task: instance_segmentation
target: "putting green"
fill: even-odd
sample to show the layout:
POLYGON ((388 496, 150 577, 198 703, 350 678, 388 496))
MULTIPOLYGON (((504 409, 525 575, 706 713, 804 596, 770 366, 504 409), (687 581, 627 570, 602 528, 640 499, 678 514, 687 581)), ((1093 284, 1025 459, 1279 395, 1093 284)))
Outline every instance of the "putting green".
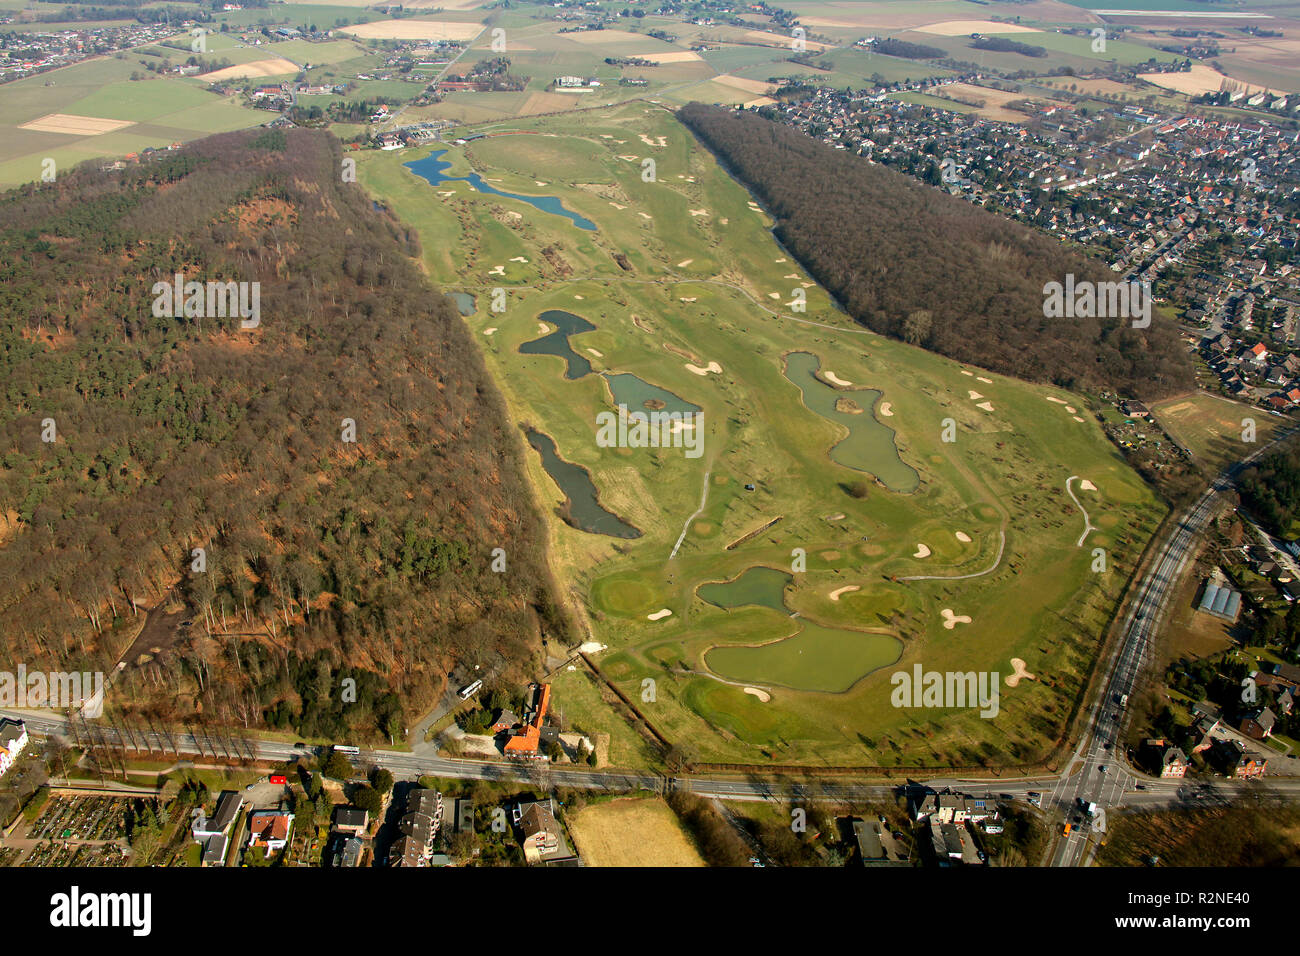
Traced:
POLYGON ((709 669, 726 679, 759 684, 775 684, 797 690, 836 693, 844 692, 873 671, 896 662, 901 655, 902 643, 894 637, 830 628, 804 620, 799 631, 789 638, 757 646, 720 646, 709 649, 704 656, 709 669))

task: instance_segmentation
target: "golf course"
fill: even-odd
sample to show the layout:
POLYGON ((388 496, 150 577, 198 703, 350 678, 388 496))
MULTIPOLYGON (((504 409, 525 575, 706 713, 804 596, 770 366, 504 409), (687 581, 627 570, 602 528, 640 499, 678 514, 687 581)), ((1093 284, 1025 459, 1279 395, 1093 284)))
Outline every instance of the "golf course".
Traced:
MULTIPOLYGON (((704 762, 893 767, 1029 764, 1045 756, 1065 726, 1124 584, 1165 509, 1102 434, 1093 396, 1011 380, 878 336, 851 321, 773 238, 770 218, 659 101, 647 99, 583 111, 457 129, 459 140, 406 150, 358 152, 359 185, 417 234, 430 280, 456 298, 506 401, 548 533, 552 565, 587 641, 605 646, 592 660, 661 733, 704 762), (996 672, 1002 695, 997 717, 983 720, 975 707, 901 709, 891 705, 891 674, 920 663, 926 671, 996 672), (698 448, 598 443, 599 415, 635 412, 677 414, 698 448), (1015 658, 1032 677, 1008 684, 1015 658)), ((593 677, 571 668, 553 678, 571 723, 598 733, 623 720, 589 691, 565 690, 593 677)), ((485 562, 494 547, 511 548, 507 540, 481 542, 485 562)), ((630 746, 610 759, 634 761, 630 746)))

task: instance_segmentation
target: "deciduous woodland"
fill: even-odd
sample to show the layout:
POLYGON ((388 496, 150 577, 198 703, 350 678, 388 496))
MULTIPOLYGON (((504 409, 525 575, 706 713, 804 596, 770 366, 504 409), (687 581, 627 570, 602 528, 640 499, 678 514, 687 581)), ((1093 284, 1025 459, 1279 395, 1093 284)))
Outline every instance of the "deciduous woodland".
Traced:
POLYGON ((1119 277, 1103 266, 1024 226, 752 113, 692 103, 679 110, 679 116, 776 218, 775 235, 819 282, 835 295, 853 318, 874 330, 962 361, 1028 380, 1081 388, 1108 386, 1128 395, 1152 398, 1192 388, 1192 369, 1172 323, 1156 313, 1149 329, 1137 330, 1124 318, 1045 318, 1043 286, 1073 273, 1078 280, 1115 282, 1119 277))
POLYGON ((537 653, 539 630, 564 626, 550 592, 541 534, 504 407, 452 303, 429 286, 413 260, 418 240, 343 178, 339 145, 323 132, 223 134, 117 174, 83 170, 0 197, 0 455, 0 635, 6 667, 110 671, 132 643, 148 607, 182 596, 193 624, 133 648, 109 704, 144 716, 294 727, 306 734, 397 734, 443 688, 453 663, 527 662, 537 653), (244 330, 238 317, 155 317, 153 286, 179 273, 194 281, 260 282, 260 326, 244 330), (506 573, 491 570, 494 547, 506 549, 506 573), (344 441, 344 418, 355 421, 356 442, 344 441), (356 701, 342 691, 345 677, 356 680, 356 701), (206 552, 206 570, 196 571, 195 548, 206 552))

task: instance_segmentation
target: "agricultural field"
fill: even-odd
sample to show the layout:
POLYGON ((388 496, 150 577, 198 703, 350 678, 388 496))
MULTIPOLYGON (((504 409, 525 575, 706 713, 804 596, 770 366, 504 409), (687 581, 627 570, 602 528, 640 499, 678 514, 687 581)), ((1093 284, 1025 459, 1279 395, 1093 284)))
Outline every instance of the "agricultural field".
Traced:
POLYGON ((0 188, 40 179, 44 160, 53 159, 57 171, 91 159, 121 156, 144 149, 265 123, 267 114, 243 107, 236 99, 218 96, 192 80, 156 76, 146 73, 134 56, 95 59, 5 84, 0 109, 0 188))
MULTIPOLYGON (((663 106, 652 101, 511 122, 510 132, 455 145, 358 156, 363 186, 423 237, 424 262, 435 284, 461 295, 462 310, 504 392, 547 523, 553 563, 602 672, 666 735, 706 762, 884 766, 1023 764, 1043 759, 1064 726, 1123 582, 1164 510, 1101 434, 1089 396, 1020 383, 879 337, 851 323, 770 236, 771 221, 663 106), (891 674, 925 669, 997 672, 1001 705, 991 720, 968 708, 910 710, 891 704, 891 674), (701 412, 701 419, 676 422, 677 447, 609 447, 598 442, 599 413, 618 416, 618 403, 630 411, 701 412), (1093 574, 1094 549, 1105 550, 1107 572, 1093 574)), ((591 700, 580 715, 585 732, 600 732, 601 707, 591 700)))
POLYGON ((626 798, 589 805, 569 817, 567 822, 578 851, 589 867, 700 867, 706 865, 673 812, 661 798, 626 798))

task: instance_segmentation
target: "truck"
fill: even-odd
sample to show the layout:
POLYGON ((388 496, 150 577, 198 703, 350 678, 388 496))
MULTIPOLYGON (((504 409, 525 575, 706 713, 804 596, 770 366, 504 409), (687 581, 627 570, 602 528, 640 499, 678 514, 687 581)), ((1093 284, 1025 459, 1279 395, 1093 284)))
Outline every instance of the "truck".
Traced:
POLYGON ((1066 822, 1063 828, 1063 835, 1067 836, 1071 833, 1072 829, 1072 823, 1066 822))
POLYGON ((1119 698, 1119 703, 1120 707, 1125 707, 1128 702, 1128 694, 1122 694, 1119 698))

